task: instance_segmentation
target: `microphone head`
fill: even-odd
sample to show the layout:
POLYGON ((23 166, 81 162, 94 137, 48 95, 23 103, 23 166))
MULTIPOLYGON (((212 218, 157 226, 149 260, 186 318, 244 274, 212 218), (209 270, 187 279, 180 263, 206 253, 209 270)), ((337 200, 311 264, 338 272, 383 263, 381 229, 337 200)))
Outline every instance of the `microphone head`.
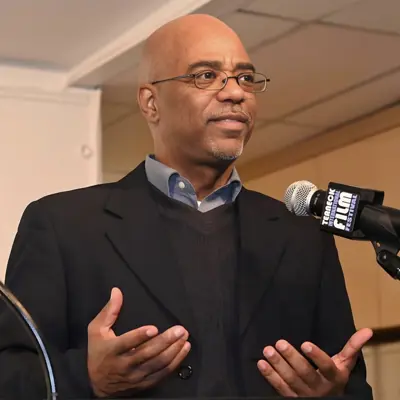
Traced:
POLYGON ((310 202, 313 194, 318 190, 316 186, 310 182, 305 180, 292 183, 287 189, 284 196, 284 202, 288 210, 298 216, 306 216, 311 215, 310 208, 310 202))

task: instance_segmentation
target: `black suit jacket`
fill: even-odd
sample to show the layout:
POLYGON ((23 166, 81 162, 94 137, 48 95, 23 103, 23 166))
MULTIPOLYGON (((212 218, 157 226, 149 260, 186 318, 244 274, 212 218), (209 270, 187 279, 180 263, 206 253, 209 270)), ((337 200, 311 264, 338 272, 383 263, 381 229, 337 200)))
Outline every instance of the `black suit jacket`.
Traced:
MULTIPOLYGON (((192 349, 183 364, 191 366, 193 374, 184 381, 177 371, 155 388, 139 395, 145 397, 169 397, 196 396, 196 374, 199 363, 196 333, 173 252, 160 225, 156 206, 150 194, 143 163, 121 181, 52 195, 31 203, 23 214, 11 253, 5 282, 35 319, 48 344, 57 374, 60 398, 83 398, 92 396, 86 365, 87 343, 87 326, 108 301, 112 287, 119 287, 124 295, 124 305, 115 327, 116 335, 147 324, 154 324, 162 331, 175 324, 181 324, 189 331, 192 349)), ((244 396, 269 396, 277 394, 259 372, 256 365, 264 347, 284 338, 298 348, 303 341, 313 341, 332 356, 339 351, 355 330, 342 272, 332 236, 320 232, 317 222, 311 218, 297 218, 288 213, 283 204, 264 195, 243 189, 237 199, 241 240, 239 276, 239 294, 240 366, 243 378, 240 384, 244 396)), ((0 316, 0 394, 33 398, 43 390, 43 379, 37 363, 37 358, 21 328, 4 309, 0 316)), ((365 380, 365 366, 361 357, 351 376, 347 391, 371 398, 370 389, 365 380)))

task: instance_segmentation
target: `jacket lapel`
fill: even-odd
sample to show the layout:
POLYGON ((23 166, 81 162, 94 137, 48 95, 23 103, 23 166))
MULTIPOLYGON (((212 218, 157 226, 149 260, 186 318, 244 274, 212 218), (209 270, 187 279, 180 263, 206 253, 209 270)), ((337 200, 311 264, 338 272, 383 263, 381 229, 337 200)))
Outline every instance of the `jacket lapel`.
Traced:
POLYGON ((195 329, 192 314, 189 308, 182 277, 175 261, 175 256, 160 222, 159 212, 150 192, 150 187, 145 175, 144 164, 142 164, 117 184, 116 188, 112 190, 105 208, 107 213, 111 214, 106 234, 116 250, 139 280, 147 287, 149 291, 163 306, 170 313, 189 331, 192 336, 195 329))
POLYGON ((258 303, 271 284, 275 273, 283 255, 288 237, 287 230, 287 224, 283 224, 284 216, 284 211, 281 204, 270 198, 266 199, 257 193, 249 191, 243 188, 237 199, 238 204, 240 231, 240 252, 238 285, 240 334, 244 333, 256 309, 258 303))

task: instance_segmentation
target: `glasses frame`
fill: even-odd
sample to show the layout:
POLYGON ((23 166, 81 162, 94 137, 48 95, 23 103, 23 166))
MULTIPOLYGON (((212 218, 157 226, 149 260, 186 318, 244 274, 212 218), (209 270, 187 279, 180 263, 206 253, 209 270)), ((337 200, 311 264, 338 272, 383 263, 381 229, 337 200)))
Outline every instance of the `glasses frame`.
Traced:
POLYGON ((219 91, 224 89, 227 84, 229 79, 235 79, 238 85, 239 86, 249 93, 260 93, 266 91, 268 83, 271 79, 261 73, 257 72, 244 72, 237 75, 230 76, 226 73, 222 71, 217 71, 223 74, 227 77, 223 81, 223 87, 216 89, 209 89, 198 86, 196 82, 196 78, 201 75, 207 72, 216 72, 212 70, 205 70, 197 73, 186 74, 155 81, 151 82, 152 85, 169 81, 179 80, 182 79, 189 78, 193 79, 196 87, 201 90, 215 91, 219 91), (243 76, 250 74, 257 74, 262 76, 265 78, 265 82, 264 86, 262 90, 257 90, 249 92, 241 85, 239 79, 243 76))

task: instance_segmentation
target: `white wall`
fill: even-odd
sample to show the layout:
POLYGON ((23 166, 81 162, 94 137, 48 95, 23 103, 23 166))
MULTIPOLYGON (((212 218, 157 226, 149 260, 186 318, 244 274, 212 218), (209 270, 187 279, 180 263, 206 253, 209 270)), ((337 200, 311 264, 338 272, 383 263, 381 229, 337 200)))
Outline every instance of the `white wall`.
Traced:
POLYGON ((1 186, 0 209, 0 279, 4 279, 5 267, 22 212, 29 202, 50 193, 95 184, 101 181, 101 141, 99 114, 100 104, 100 91, 70 89, 64 90, 59 88, 59 82, 51 72, 47 77, 42 71, 38 74, 33 73, 25 74, 19 69, 7 69, 7 80, 4 73, 0 80, 0 180, 1 186), (49 82, 57 83, 49 88, 49 82))

